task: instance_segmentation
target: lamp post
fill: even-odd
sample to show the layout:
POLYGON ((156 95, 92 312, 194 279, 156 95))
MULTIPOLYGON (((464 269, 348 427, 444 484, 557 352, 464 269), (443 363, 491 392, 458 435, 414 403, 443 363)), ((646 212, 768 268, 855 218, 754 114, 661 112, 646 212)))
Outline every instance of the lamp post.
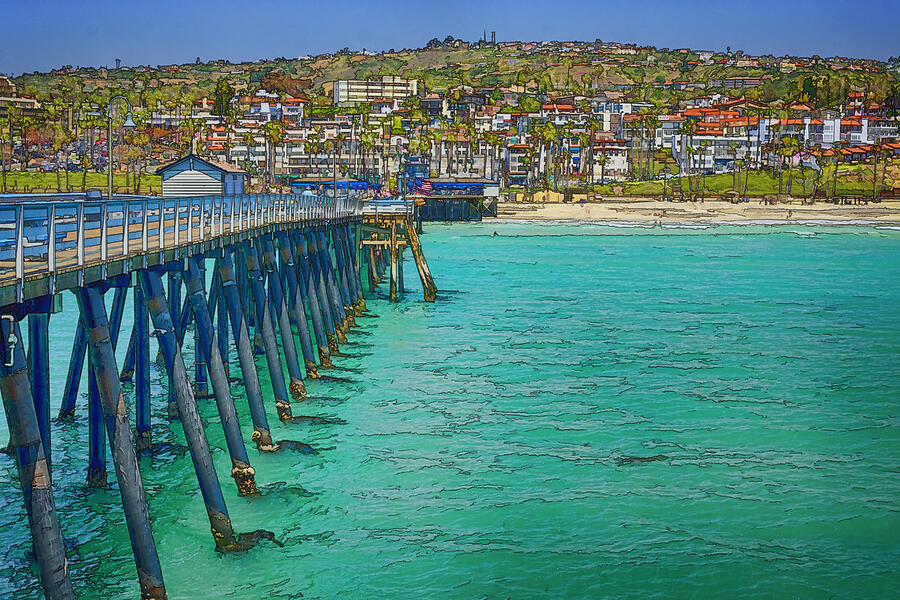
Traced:
POLYGON ((111 98, 108 105, 107 115, 108 123, 107 141, 108 161, 108 193, 107 197, 110 202, 113 196, 113 153, 112 130, 112 108, 115 101, 120 99, 125 101, 128 107, 123 127, 131 129, 136 127, 131 114, 132 106, 129 100, 123 95, 116 95, 111 98))

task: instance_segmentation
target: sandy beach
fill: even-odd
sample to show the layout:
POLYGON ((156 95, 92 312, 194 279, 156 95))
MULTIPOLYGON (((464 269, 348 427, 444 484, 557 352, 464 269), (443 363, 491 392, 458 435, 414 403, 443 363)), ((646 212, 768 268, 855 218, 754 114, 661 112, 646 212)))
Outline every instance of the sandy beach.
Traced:
POLYGON ((696 222, 717 223, 750 222, 797 222, 866 223, 900 223, 900 201, 893 200, 859 205, 838 205, 822 202, 804 205, 799 202, 765 205, 759 200, 735 204, 726 201, 668 202, 638 198, 610 198, 603 201, 579 204, 545 203, 516 203, 506 202, 498 204, 498 220, 552 220, 608 222, 649 222, 672 223, 696 222))

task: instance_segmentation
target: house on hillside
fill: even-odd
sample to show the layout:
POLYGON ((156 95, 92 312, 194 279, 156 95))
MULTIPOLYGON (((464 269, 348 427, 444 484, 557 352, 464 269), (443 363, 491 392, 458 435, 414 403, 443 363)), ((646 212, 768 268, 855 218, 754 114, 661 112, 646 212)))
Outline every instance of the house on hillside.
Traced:
POLYGON ((234 165, 190 154, 157 168, 156 173, 160 175, 162 180, 162 195, 173 197, 218 195, 232 195, 244 193, 244 182, 247 172, 234 165))

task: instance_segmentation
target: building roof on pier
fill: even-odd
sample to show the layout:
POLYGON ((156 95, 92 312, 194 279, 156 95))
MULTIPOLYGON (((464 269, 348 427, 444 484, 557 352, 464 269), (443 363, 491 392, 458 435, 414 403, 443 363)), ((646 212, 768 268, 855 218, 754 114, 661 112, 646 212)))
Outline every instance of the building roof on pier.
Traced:
POLYGON ((233 164, 223 161, 197 156, 189 153, 187 156, 181 157, 165 164, 161 165, 156 168, 156 173, 159 174, 174 167, 183 161, 188 159, 192 159, 206 164, 225 173, 240 174, 247 174, 247 171, 233 164))

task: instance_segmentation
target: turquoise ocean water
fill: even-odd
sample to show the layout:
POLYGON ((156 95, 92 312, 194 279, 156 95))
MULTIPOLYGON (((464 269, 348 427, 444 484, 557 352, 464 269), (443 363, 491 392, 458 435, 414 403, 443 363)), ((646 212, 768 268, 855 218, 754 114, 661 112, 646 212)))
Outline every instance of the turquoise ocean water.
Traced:
MULTIPOLYGON (((274 438, 307 441, 319 454, 250 455, 264 496, 237 497, 213 400, 199 400, 235 529, 270 529, 284 547, 267 542, 243 555, 217 556, 180 425, 165 420, 165 382, 154 364, 154 439, 162 448, 140 463, 170 599, 248 599, 803 598, 896 598, 900 575, 900 231, 868 227, 728 226, 695 229, 489 223, 427 226, 423 242, 440 291, 436 304, 423 304, 414 265, 406 261, 406 301, 394 307, 382 299, 367 302, 374 319, 358 319, 361 330, 332 374, 344 381, 307 382, 311 398, 293 412, 334 417, 340 424, 282 425, 269 409, 274 438)), ((83 486, 86 470, 86 403, 82 396, 76 423, 53 425, 55 492, 78 598, 131 599, 140 596, 117 489, 89 491, 83 486)), ((36 570, 30 567, 25 514, 12 460, 0 455, 0 598, 39 598, 36 570)), ((61 396, 76 314, 74 299, 67 293, 63 317, 54 317, 52 398, 61 396)), ((242 386, 233 387, 247 442, 250 418, 242 386)))

